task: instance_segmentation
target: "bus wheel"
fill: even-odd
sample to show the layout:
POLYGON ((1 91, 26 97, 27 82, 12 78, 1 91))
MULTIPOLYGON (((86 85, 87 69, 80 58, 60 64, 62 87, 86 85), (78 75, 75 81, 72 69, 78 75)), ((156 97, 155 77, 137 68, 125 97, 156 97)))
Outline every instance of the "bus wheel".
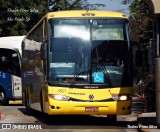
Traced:
POLYGON ((41 110, 43 115, 44 123, 48 124, 49 126, 50 122, 50 116, 46 113, 45 112, 43 106, 43 99, 42 90, 40 94, 40 98, 41 110))
POLYGON ((50 114, 49 116, 48 113, 44 113, 43 111, 43 116, 44 122, 45 124, 50 125, 52 121, 51 120, 50 114))
POLYGON ((4 91, 0 91, 1 100, 1 104, 4 106, 9 104, 9 100, 8 100, 4 91))
POLYGON ((115 123, 117 120, 117 116, 115 115, 107 115, 107 120, 112 123, 115 123))
POLYGON ((26 107, 27 113, 29 116, 32 115, 32 110, 30 106, 28 93, 26 96, 26 107))

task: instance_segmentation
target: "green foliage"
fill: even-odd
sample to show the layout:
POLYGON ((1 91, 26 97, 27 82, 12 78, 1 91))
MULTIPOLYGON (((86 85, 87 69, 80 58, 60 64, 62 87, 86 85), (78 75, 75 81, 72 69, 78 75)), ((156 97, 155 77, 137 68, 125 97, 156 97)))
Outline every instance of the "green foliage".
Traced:
POLYGON ((89 4, 87 1, 89 0, 1 0, 0 3, 0 11, 1 9, 0 16, 0 36, 6 36, 25 35, 46 13, 50 11, 65 10, 73 10, 78 9, 76 10, 87 9, 96 9, 96 7, 100 6, 104 6, 100 4, 101 5, 95 4, 96 5, 89 4))
POLYGON ((146 89, 145 93, 146 92, 151 88, 155 88, 155 77, 152 75, 146 72, 144 72, 142 78, 144 80, 145 86, 145 91, 146 89))
POLYGON ((38 21, 43 13, 44 13, 45 9, 43 5, 41 5, 39 4, 43 1, 39 0, 35 0, 37 1, 31 0, 24 0, 26 1, 20 0, 4 0, 6 1, 2 1, 2 4, 0 8, 1 9, 0 20, 0 28, 1 28, 0 32, 0 36, 9 36, 22 35, 26 34, 28 30, 30 30, 33 25, 38 21))
POLYGON ((153 19, 153 15, 148 5, 144 2, 142 1, 144 0, 123 0, 122 3, 125 4, 129 4, 130 15, 129 22, 130 20, 131 34, 131 38, 133 41, 142 42, 148 41, 152 36, 153 35, 152 31, 153 19))
MULTIPOLYGON (((132 41, 136 41, 139 42, 139 47, 140 45, 141 49, 146 50, 146 48, 148 45, 149 39, 153 37, 153 14, 151 10, 147 4, 142 0, 123 0, 122 3, 125 4, 129 4, 130 15, 129 19, 130 25, 131 37, 132 41)), ((139 79, 143 80, 144 84, 144 93, 147 95, 152 95, 155 91, 150 92, 152 91, 151 90, 155 89, 155 77, 149 73, 147 56, 148 55, 143 53, 143 67, 136 69, 135 67, 135 71, 137 70, 136 78, 139 79)), ((134 93, 138 93, 139 90, 139 86, 136 84, 134 84, 134 93)))

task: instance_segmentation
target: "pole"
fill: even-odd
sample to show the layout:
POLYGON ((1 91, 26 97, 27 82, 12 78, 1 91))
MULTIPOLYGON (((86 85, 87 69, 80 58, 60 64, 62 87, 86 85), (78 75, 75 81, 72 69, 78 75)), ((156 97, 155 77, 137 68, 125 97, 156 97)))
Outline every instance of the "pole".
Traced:
POLYGON ((156 54, 157 58, 155 58, 155 76, 156 92, 156 122, 159 129, 160 127, 160 54, 159 49, 160 51, 159 47, 160 49, 160 39, 159 41, 160 37, 159 38, 160 30, 159 26, 160 22, 160 18, 157 14, 155 21, 156 19, 156 45, 157 49, 156 50, 156 54))
POLYGON ((155 77, 156 91, 156 122, 159 129, 160 127, 160 58, 155 58, 155 69, 156 73, 155 71, 155 77))

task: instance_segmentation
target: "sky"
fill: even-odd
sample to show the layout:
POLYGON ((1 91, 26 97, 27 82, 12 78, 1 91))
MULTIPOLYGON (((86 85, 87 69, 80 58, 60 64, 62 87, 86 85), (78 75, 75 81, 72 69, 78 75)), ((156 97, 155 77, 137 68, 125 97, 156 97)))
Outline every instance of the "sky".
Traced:
POLYGON ((88 2, 92 3, 93 4, 97 3, 100 4, 104 4, 105 6, 106 7, 97 8, 103 10, 116 11, 120 11, 126 14, 127 15, 129 15, 128 5, 125 5, 121 4, 122 0, 89 0, 88 2))

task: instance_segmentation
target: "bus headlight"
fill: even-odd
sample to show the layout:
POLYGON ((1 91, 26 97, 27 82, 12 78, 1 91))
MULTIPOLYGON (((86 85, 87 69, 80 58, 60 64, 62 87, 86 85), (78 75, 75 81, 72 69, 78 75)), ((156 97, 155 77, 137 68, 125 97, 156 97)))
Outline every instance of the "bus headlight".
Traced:
POLYGON ((127 100, 127 96, 125 95, 123 95, 119 97, 119 100, 127 100))
POLYGON ((131 96, 129 95, 112 95, 114 96, 112 98, 116 101, 120 100, 118 101, 130 100, 131 98, 131 96))
POLYGON ((71 98, 70 97, 62 95, 53 94, 49 94, 49 97, 55 100, 63 101, 67 101, 71 98))

